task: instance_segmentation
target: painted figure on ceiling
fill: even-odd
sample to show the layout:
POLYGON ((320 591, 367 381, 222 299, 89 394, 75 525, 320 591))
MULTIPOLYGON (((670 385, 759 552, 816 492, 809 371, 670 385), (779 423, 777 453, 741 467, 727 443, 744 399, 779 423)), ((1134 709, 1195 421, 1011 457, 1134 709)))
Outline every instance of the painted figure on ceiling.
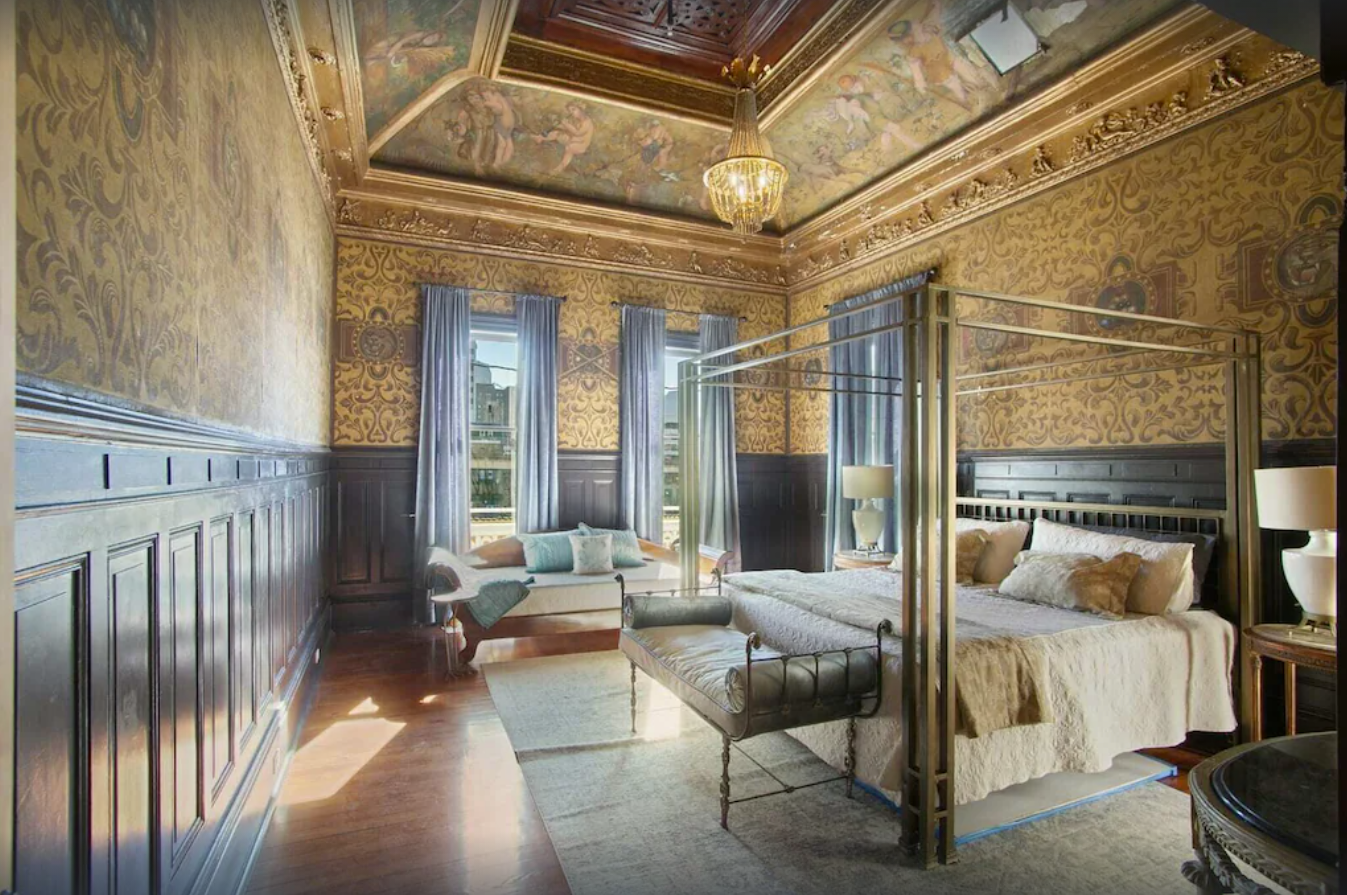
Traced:
POLYGON ((671 153, 674 147, 674 137, 659 119, 650 119, 644 129, 638 132, 637 138, 641 148, 640 154, 642 162, 661 172, 669 170, 671 153))
POLYGON ((565 116, 544 134, 531 136, 534 142, 540 144, 549 142, 558 144, 563 150, 562 157, 556 166, 549 172, 553 175, 558 175, 565 171, 575 159, 584 155, 588 152, 595 133, 595 124, 582 104, 570 101, 566 106, 565 116))
POLYGON ((508 163, 513 156, 513 133, 517 118, 511 101, 497 86, 487 83, 473 83, 465 90, 457 113, 447 128, 446 136, 460 158, 471 162, 477 175, 481 176, 489 169, 496 169, 508 163))
POLYGON ((998 87, 996 77, 972 62, 960 47, 945 41, 939 22, 940 6, 934 5, 926 9, 924 15, 914 15, 894 23, 889 29, 889 36, 899 50, 892 58, 893 65, 900 70, 905 67, 910 75, 913 86, 920 92, 931 92, 957 105, 968 113, 975 112, 979 95, 989 90, 996 91, 998 87))
POLYGON ((496 168, 504 167, 514 155, 514 137, 517 121, 517 116, 511 100, 495 83, 487 82, 481 88, 482 105, 494 116, 492 125, 495 136, 491 167, 496 168))

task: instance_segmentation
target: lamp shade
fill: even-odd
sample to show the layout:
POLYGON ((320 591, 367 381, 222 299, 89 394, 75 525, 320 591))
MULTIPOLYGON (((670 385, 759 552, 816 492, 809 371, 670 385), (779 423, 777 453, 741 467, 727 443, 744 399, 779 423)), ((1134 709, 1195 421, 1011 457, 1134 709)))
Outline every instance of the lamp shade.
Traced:
POLYGON ((1336 530, 1336 466, 1331 466, 1258 469, 1254 471, 1259 525, 1263 528, 1301 531, 1336 530))
POLYGON ((844 498, 857 499, 892 498, 894 491, 894 474, 892 465, 877 465, 873 466, 844 466, 842 470, 842 490, 844 498))

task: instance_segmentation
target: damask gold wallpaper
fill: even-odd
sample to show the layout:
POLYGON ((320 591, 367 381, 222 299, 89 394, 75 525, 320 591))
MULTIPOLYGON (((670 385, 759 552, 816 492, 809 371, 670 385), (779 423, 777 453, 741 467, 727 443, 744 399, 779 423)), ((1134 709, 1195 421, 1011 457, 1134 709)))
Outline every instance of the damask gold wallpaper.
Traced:
MULTIPOLYGON (((841 277, 791 296, 790 319, 795 324, 824 315, 826 304, 936 265, 941 283, 1250 328, 1263 334, 1263 438, 1271 440, 1328 437, 1336 433, 1337 228, 1342 217, 1343 119, 1341 98, 1314 82, 1269 99, 841 277)), ((960 447, 972 449, 1019 449, 1208 442, 1223 438, 1225 417, 1218 368, 1046 385, 1063 373, 1041 373, 1042 386, 959 399, 960 447)), ((968 367, 987 369, 1059 359, 1065 344, 984 331, 963 330, 962 354, 968 367)), ((826 452, 827 396, 796 392, 790 400, 790 450, 799 453, 826 452)), ((1068 324, 1057 316, 1021 308, 1011 322, 1059 329, 1071 324, 1125 338, 1126 325, 1115 319, 1068 324)), ((959 313, 988 313, 969 303, 959 313)))
MULTIPOLYGON (((528 292, 567 296, 560 321, 559 445, 562 450, 617 451, 619 310, 609 304, 616 299, 666 308, 747 316, 739 330, 744 339, 772 332, 785 326, 785 304, 780 294, 690 284, 668 279, 595 270, 565 264, 523 260, 342 237, 337 247, 333 444, 337 446, 408 446, 416 444, 419 408, 419 284, 431 281, 481 290, 473 307, 482 311, 511 313, 513 293, 528 292)), ((785 453, 786 444, 785 399, 780 391, 736 391, 738 451, 749 453, 785 453)), ((695 328, 694 316, 670 315, 670 328, 695 328)))
POLYGON ((329 432, 333 234, 296 124, 263 11, 258 0, 18 0, 18 368, 24 372, 178 414, 305 444, 326 444, 329 432))

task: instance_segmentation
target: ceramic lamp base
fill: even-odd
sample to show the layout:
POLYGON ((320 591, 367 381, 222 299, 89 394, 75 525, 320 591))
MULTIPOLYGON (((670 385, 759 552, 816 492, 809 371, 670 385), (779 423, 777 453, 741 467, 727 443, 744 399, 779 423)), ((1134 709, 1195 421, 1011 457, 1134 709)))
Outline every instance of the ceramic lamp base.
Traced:
POLYGON ((1286 549, 1282 552, 1283 568, 1288 584, 1307 618, 1322 623, 1336 622, 1336 531, 1321 530, 1310 532, 1310 542, 1303 547, 1286 549))
POLYGON ((885 512, 879 505, 877 500, 868 499, 861 502, 860 506, 852 512, 852 516, 856 539, 859 548, 868 552, 874 552, 882 536, 885 519, 885 512))

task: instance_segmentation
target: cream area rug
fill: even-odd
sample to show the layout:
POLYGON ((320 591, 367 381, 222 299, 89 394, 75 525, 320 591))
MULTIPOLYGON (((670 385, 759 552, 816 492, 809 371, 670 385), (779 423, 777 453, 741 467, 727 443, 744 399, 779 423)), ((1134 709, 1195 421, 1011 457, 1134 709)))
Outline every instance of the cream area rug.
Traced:
MULTIPOLYGON (((839 782, 731 806, 729 832, 719 828, 720 735, 663 689, 638 672, 638 736, 629 734, 629 664, 619 652, 606 652, 484 665, 487 683, 573 892, 577 895, 700 895, 704 893, 826 895, 857 892, 978 893, 1052 895, 1192 895, 1196 890, 1181 877, 1180 867, 1191 855, 1188 797, 1158 783, 1149 783, 962 845, 957 864, 926 871, 902 856, 898 848, 899 822, 893 810, 859 791, 849 802, 839 782)), ((731 776, 734 797, 769 791, 778 785, 758 764, 795 786, 837 773, 789 736, 774 734, 748 740, 732 753, 731 776)))

